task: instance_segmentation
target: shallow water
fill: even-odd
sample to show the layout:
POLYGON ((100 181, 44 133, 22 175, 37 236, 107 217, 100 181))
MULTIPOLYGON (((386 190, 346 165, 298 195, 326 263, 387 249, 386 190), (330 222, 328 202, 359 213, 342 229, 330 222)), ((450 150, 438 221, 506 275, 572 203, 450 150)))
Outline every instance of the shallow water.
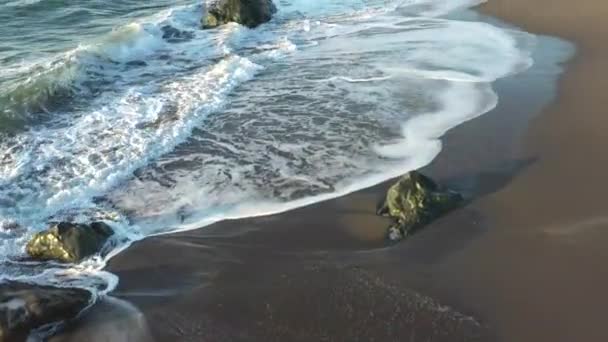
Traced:
POLYGON ((532 66, 531 52, 535 39, 532 35, 471 20, 457 20, 451 13, 475 5, 479 1, 424 0, 396 1, 360 0, 332 0, 318 4, 303 0, 277 0, 279 12, 272 22, 252 30, 232 24, 210 32, 198 29, 203 6, 197 1, 153 1, 144 6, 137 0, 115 5, 100 1, 22 1, 0 2, 0 20, 8 22, 0 43, 0 253, 7 259, 0 266, 4 278, 24 278, 45 283, 80 286, 103 292, 111 290, 118 279, 102 270, 106 260, 134 241, 152 235, 197 228, 223 219, 274 213, 334 197, 371 185, 427 164, 441 151, 441 137, 446 131, 493 109, 499 100, 492 89, 492 82, 532 66), (89 221, 103 219, 119 232, 100 255, 75 266, 20 262, 26 240, 32 233, 45 228, 50 220, 89 221))

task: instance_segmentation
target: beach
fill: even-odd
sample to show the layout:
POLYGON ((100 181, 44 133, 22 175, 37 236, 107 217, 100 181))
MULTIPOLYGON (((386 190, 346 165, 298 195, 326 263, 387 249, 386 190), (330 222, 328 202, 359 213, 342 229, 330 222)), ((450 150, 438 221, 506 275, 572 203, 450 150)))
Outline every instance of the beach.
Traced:
POLYGON ((605 58, 607 52, 600 38, 606 31, 601 19, 608 11, 608 5, 587 0, 576 5, 564 1, 533 2, 540 10, 529 9, 532 4, 519 1, 493 1, 483 9, 534 32, 549 33, 566 38, 577 45, 577 53, 560 82, 557 100, 533 121, 520 156, 535 157, 537 161, 517 177, 505 188, 481 202, 479 207, 487 213, 494 225, 493 234, 479 241, 471 252, 461 254, 462 259, 454 263, 466 263, 483 255, 484 265, 470 274, 480 287, 467 286, 468 295, 490 298, 498 328, 507 341, 601 341, 607 338, 601 317, 608 299, 602 293, 608 279, 601 265, 605 252, 602 246, 606 238, 604 217, 607 204, 601 200, 604 192, 602 184, 606 168, 605 158, 599 154, 605 122, 603 115, 606 102, 601 93, 606 83, 605 78, 597 77, 599 70, 606 69, 605 58))
POLYGON ((198 230, 149 238, 137 243, 111 260, 107 269, 121 278, 117 289, 106 300, 52 341, 100 340, 111 333, 112 340, 267 341, 607 341, 608 334, 603 326, 608 274, 603 268, 607 225, 604 182, 608 164, 601 150, 606 128, 604 89, 608 82, 601 72, 607 69, 608 49, 602 44, 608 5, 600 2, 493 0, 477 9, 483 13, 495 16, 533 33, 561 37, 576 45, 576 56, 560 61, 566 67, 554 90, 534 88, 534 81, 547 82, 546 68, 497 84, 500 103, 491 113, 452 129, 443 139, 444 151, 423 171, 468 195, 468 205, 436 221, 408 240, 392 246, 385 241, 386 220, 374 215, 375 204, 391 182, 342 197, 272 216, 220 222, 198 230), (539 97, 547 97, 547 104, 534 102, 539 97))
MULTIPOLYGON (((470 9, 478 1, 331 1, 315 4, 299 0, 281 0, 272 20, 252 30, 232 23, 205 31, 201 16, 209 2, 156 0, 150 7, 128 2, 108 9, 103 1, 78 1, 62 7, 55 2, 19 0, 1 4, 7 32, 0 55, 0 250, 0 285, 75 298, 51 301, 63 314, 96 303, 56 331, 49 341, 480 341, 515 342, 607 341, 608 335, 603 326, 608 274, 603 268, 608 222, 604 185, 608 162, 601 150, 604 141, 608 52, 604 42, 608 5, 598 1, 492 0, 470 9), (391 219, 376 215, 376 205, 404 171, 416 169, 463 195, 464 203, 398 243, 386 238, 391 219), (35 258, 26 241, 52 224, 68 229, 90 229, 104 236, 83 258, 65 252, 60 263, 35 258)), ((0 306, 9 323, 23 299, 10 300, 0 306)))

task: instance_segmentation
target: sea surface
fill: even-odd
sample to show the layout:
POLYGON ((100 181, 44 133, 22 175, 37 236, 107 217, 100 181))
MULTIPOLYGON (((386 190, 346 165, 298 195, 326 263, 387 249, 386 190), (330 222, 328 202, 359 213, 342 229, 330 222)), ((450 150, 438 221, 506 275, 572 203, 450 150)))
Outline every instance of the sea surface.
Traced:
POLYGON ((459 12, 482 2, 473 0, 276 0, 279 11, 271 22, 252 30, 233 24, 206 31, 198 29, 205 4, 202 0, 109 1, 105 0, 0 0, 0 265, 0 278, 86 288, 99 295, 114 289, 119 279, 102 269, 108 260, 133 242, 154 235, 199 228, 224 219, 272 214, 338 196, 372 185, 430 163, 442 149, 441 137, 449 130, 494 108, 499 100, 491 85, 497 80, 530 68, 535 36, 457 16, 459 12), (74 266, 23 261, 25 245, 33 233, 44 229, 53 221, 89 222, 102 219, 118 232, 100 254, 74 266))

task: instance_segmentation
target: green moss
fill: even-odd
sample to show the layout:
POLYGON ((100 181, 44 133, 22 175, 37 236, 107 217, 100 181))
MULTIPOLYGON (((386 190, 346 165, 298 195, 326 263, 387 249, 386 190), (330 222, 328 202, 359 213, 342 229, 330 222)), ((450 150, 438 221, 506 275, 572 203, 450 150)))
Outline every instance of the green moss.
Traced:
POLYGON ((217 18, 212 14, 208 14, 204 17, 203 22, 203 28, 205 29, 214 28, 220 25, 220 24, 217 18))
POLYGON ((113 233, 112 229, 103 223, 99 222, 95 222, 89 225, 65 223, 60 223, 53 226, 48 230, 35 234, 26 246, 26 250, 29 256, 38 260, 52 260, 65 263, 72 263, 77 262, 100 251, 107 240, 113 233))
POLYGON ((75 256, 68 251, 62 242, 56 226, 46 231, 35 234, 33 238, 28 243, 26 247, 27 253, 32 257, 36 259, 47 260, 54 260, 62 262, 75 262, 75 256))
POLYGON ((413 171, 402 177, 397 183, 390 187, 384 200, 378 209, 378 214, 385 214, 393 219, 395 222, 389 230, 389 236, 397 236, 394 232, 395 227, 398 227, 401 232, 401 236, 407 236, 417 229, 459 205, 463 201, 462 196, 454 192, 440 186, 427 177, 417 172, 413 171))

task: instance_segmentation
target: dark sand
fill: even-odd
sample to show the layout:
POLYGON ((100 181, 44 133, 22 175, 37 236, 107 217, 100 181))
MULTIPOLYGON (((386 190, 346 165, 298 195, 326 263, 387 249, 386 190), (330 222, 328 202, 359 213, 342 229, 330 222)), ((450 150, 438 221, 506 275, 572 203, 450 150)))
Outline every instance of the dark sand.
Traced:
POLYGON ((539 99, 551 97, 552 69, 539 62, 535 69, 497 84, 501 104, 492 112, 453 130, 444 138, 445 150, 425 172, 466 193, 471 203, 434 223, 408 241, 389 247, 383 238, 387 222, 373 215, 375 203, 387 184, 337 199, 275 216, 225 222, 191 232, 153 238, 138 243, 112 260, 108 268, 122 279, 112 298, 103 302, 54 341, 410 341, 501 341, 514 342, 608 341, 605 313, 608 303, 608 270, 604 265, 608 257, 608 202, 604 198, 608 161, 601 144, 608 131, 606 104, 608 50, 606 46, 608 1, 541 0, 493 0, 481 10, 512 22, 531 32, 561 36, 577 44, 579 52, 559 84, 558 98, 540 114, 539 99))
POLYGON ((604 151, 608 127, 607 117, 608 57, 607 34, 608 2, 591 0, 574 1, 564 0, 492 0, 483 10, 519 25, 531 32, 557 35, 577 43, 577 54, 561 81, 557 100, 534 120, 526 136, 524 148, 516 154, 520 159, 535 158, 535 162, 512 179, 509 185, 484 198, 476 205, 491 222, 491 230, 445 263, 440 281, 451 281, 455 292, 466 302, 477 303, 478 311, 493 322, 503 341, 608 341, 606 310, 608 306, 608 270, 605 265, 608 255, 608 202, 606 198, 608 167, 608 157, 604 151))

